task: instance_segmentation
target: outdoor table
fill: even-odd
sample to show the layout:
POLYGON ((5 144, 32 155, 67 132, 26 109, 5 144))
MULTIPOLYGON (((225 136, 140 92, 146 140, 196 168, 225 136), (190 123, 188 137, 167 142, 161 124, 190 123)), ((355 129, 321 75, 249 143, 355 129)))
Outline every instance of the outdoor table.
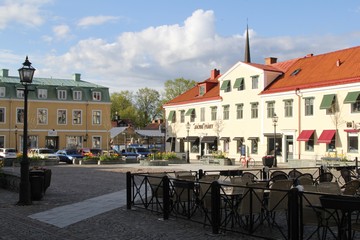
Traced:
POLYGON ((352 212, 360 209, 360 198, 357 197, 345 196, 325 195, 327 196, 321 196, 320 199, 322 207, 328 209, 333 209, 337 211, 341 211, 341 218, 338 213, 333 217, 336 217, 336 220, 338 224, 338 238, 341 239, 351 239, 352 232, 351 227, 351 214, 352 212), (343 231, 344 227, 345 229, 347 224, 347 227, 348 233, 346 237, 346 232, 343 231), (346 238, 343 238, 343 234, 344 236, 346 238))

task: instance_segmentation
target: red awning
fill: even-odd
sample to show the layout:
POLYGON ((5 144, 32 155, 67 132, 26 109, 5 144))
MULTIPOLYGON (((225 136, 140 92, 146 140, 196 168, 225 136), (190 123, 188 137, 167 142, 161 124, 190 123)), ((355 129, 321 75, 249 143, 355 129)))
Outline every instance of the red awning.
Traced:
POLYGON ((330 143, 334 136, 336 132, 336 130, 323 130, 323 131, 318 139, 317 143, 328 143, 326 144, 330 143))
POLYGON ((297 141, 309 141, 310 137, 312 136, 315 130, 303 130, 300 134, 297 139, 297 141))
POLYGON ((357 133, 360 131, 357 129, 344 129, 345 132, 352 133, 357 133))

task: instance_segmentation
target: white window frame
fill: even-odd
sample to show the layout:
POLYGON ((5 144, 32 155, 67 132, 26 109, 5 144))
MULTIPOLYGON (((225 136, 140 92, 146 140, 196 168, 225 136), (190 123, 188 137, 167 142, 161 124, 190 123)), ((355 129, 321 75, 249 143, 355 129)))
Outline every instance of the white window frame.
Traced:
POLYGON ((78 101, 82 100, 82 91, 76 90, 77 91, 73 91, 73 100, 77 100, 78 101))
POLYGON ((101 114, 102 116, 101 110, 93 110, 92 113, 92 124, 95 125, 101 125, 101 114))
POLYGON ((16 93, 17 98, 24 98, 24 89, 18 89, 17 88, 16 93))
POLYGON ((92 148, 101 148, 102 139, 101 136, 93 136, 92 139, 92 148), (98 141, 98 143, 95 142, 98 141))
POLYGON ((40 125, 47 125, 48 123, 48 109, 44 108, 38 108, 37 111, 37 124, 40 125))
POLYGON ((97 91, 93 91, 92 94, 92 99, 95 101, 101 101, 101 92, 97 91))
POLYGON ((38 89, 37 91, 38 95, 38 99, 47 99, 48 94, 46 93, 48 93, 47 89, 38 89))
POLYGON ((4 107, 0 107, 0 123, 5 123, 6 121, 6 108, 4 107))
POLYGON ((78 109, 74 109, 72 112, 72 124, 75 125, 81 125, 82 123, 82 110, 78 109))
POLYGON ((57 124, 60 125, 66 125, 67 123, 67 110, 65 109, 58 109, 57 112, 57 124), (64 124, 62 121, 59 120, 64 119, 62 118, 64 117, 59 115, 63 113, 64 111, 65 113, 65 120, 64 124))
POLYGON ((6 95, 6 87, 0 87, 0 97, 5 97, 6 95))
POLYGON ((57 98, 60 100, 66 100, 67 98, 67 90, 59 89, 61 90, 57 90, 57 98))

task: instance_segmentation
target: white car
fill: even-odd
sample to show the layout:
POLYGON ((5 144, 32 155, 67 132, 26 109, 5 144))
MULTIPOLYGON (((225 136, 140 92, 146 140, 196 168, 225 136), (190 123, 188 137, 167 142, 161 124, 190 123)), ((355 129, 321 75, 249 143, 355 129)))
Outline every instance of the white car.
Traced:
POLYGON ((59 160, 59 158, 52 149, 42 148, 33 148, 35 149, 30 149, 28 153, 28 157, 38 157, 42 159, 57 160, 59 160))
POLYGON ((0 158, 11 159, 15 159, 17 157, 16 150, 13 148, 0 148, 0 158))

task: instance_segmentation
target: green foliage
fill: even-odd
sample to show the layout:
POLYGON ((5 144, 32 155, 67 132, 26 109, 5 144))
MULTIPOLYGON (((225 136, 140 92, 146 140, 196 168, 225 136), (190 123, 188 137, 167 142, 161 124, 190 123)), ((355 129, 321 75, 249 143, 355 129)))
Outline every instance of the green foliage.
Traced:
POLYGON ((148 159, 151 160, 162 160, 177 159, 177 156, 175 152, 162 152, 158 151, 160 152, 153 153, 148 156, 148 159))
POLYGON ((219 150, 220 151, 214 152, 213 151, 212 156, 216 159, 221 159, 226 158, 226 153, 223 152, 219 150))
POLYGON ((183 78, 176 78, 178 79, 171 80, 167 80, 164 85, 165 85, 165 95, 164 100, 165 102, 169 101, 182 94, 188 90, 196 85, 196 81, 192 80, 188 80, 183 78))

